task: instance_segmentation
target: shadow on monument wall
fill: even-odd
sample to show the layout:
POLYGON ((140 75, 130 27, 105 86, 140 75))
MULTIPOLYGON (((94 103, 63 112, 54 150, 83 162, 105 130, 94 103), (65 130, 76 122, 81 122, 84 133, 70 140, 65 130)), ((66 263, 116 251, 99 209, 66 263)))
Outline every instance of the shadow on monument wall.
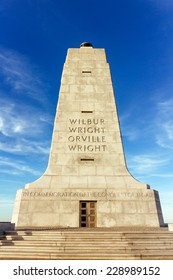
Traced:
POLYGON ((155 198, 156 206, 158 217, 160 227, 166 227, 166 224, 164 222, 162 210, 159 196, 158 191, 154 190, 154 194, 155 198))

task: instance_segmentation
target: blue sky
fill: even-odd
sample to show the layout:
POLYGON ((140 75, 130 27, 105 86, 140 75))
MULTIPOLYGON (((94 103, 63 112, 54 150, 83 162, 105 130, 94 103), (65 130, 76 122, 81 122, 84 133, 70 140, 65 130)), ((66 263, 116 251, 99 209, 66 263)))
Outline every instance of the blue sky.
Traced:
POLYGON ((68 48, 78 48, 83 41, 89 41, 97 48, 105 48, 110 65, 119 114, 125 152, 128 167, 133 176, 159 191, 165 222, 173 222, 173 0, 89 0, 85 1, 75 0, 1 0, 0 13, 0 166, 0 221, 7 221, 11 219, 12 209, 17 189, 23 188, 25 184, 33 181, 42 175, 47 166, 55 113, 62 69, 66 54, 68 48))

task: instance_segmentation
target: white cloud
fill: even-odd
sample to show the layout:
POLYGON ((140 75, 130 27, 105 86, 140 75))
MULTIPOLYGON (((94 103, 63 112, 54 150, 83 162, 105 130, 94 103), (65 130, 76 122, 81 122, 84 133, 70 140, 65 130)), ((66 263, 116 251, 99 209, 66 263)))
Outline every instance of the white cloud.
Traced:
POLYGON ((21 161, 10 161, 12 160, 6 157, 0 157, 0 161, 1 173, 6 173, 10 174, 17 175, 21 174, 25 172, 25 173, 29 173, 33 175, 40 176, 41 174, 37 170, 30 168, 32 167, 27 166, 25 162, 21 161))
POLYGON ((123 131, 122 133, 123 137, 127 138, 129 141, 133 141, 137 139, 140 135, 140 131, 136 128, 132 126, 125 125, 122 129, 123 131))
POLYGON ((0 149, 1 151, 10 153, 15 154, 20 154, 24 155, 29 154, 39 154, 48 155, 50 150, 50 147, 49 147, 47 142, 35 141, 23 139, 19 140, 11 141, 9 142, 8 140, 8 143, 4 142, 0 142, 0 149))
POLYGON ((14 205, 14 201, 8 200, 1 200, 0 198, 0 208, 6 208, 6 207, 14 205))
POLYGON ((172 151, 173 147, 173 143, 172 138, 170 142, 170 137, 167 132, 167 131, 162 129, 162 134, 160 134, 160 133, 156 135, 156 143, 161 147, 167 149, 171 149, 172 151))
POLYGON ((172 114, 173 99, 171 97, 170 99, 162 101, 158 101, 157 105, 158 109, 160 109, 162 114, 167 115, 168 115, 168 118, 170 113, 172 114))
POLYGON ((16 52, 12 50, 8 50, 3 48, 0 48, 0 74, 3 76, 4 82, 10 86, 12 91, 16 92, 14 93, 19 93, 23 95, 28 96, 41 102, 45 101, 45 97, 44 93, 45 89, 45 86, 41 80, 38 71, 28 60, 27 58, 16 52))
POLYGON ((134 156, 129 159, 129 163, 128 165, 131 170, 133 170, 134 173, 141 174, 146 174, 148 175, 153 173, 153 171, 157 170, 157 169, 166 165, 169 163, 169 159, 167 158, 165 159, 158 155, 136 155, 138 156, 134 156))
POLYGON ((0 131, 3 135, 8 136, 13 136, 17 137, 18 133, 20 135, 32 135, 34 130, 38 136, 42 131, 43 133, 43 129, 46 123, 46 117, 49 121, 50 117, 46 116, 46 112, 45 111, 45 120, 43 116, 43 112, 41 112, 39 108, 35 108, 31 105, 22 104, 22 105, 15 103, 10 99, 8 99, 8 101, 1 98, 0 122, 0 131))
MULTIPOLYGON (((0 76, 3 80, 0 87, 4 89, 0 91, 1 100, 0 119, 0 150, 7 153, 24 155, 29 154, 39 154, 46 155, 49 153, 50 139, 53 121, 53 116, 49 115, 46 110, 47 102, 44 103, 46 94, 46 85, 41 80, 37 70, 30 63, 27 58, 15 52, 0 48, 0 76), (10 88, 3 87, 5 82, 10 88), (22 97, 18 97, 21 95, 22 93, 22 97), (34 99, 37 99, 37 103, 34 99), (45 137, 45 131, 47 132, 45 137)), ((14 174, 17 170, 13 170, 14 174)))
POLYGON ((157 101, 156 112, 155 127, 156 143, 163 148, 169 149, 173 149, 173 104, 173 98, 169 98, 169 99, 162 101, 157 101))
POLYGON ((163 173, 165 174, 157 173, 154 173, 150 174, 150 176, 160 178, 165 178, 165 179, 169 178, 173 178, 173 173, 163 173))
POLYGON ((173 141, 173 122, 168 122, 163 125, 163 129, 164 129, 169 140, 173 141))
MULTIPOLYGON (((31 100, 30 101, 23 97, 19 99, 16 94, 16 90, 12 95, 1 90, 0 93, 1 98, 0 100, 1 104, 0 113, 0 150, 4 152, 15 154, 19 154, 19 153, 24 155, 29 154, 49 154, 50 138, 53 121, 53 116, 47 114, 46 107, 45 109, 44 104, 39 105, 31 100)), ((0 69, 8 81, 7 74, 9 74, 9 79, 12 83, 15 88, 18 83, 18 79, 24 79, 24 84, 21 85, 20 90, 23 90, 19 93, 23 94, 28 86, 32 86, 31 97, 33 92, 38 89, 37 86, 39 84, 43 86, 42 82, 38 81, 38 84, 32 82, 32 75, 34 76, 34 72, 32 73, 28 70, 29 67, 24 58, 21 59, 20 55, 15 56, 14 53, 8 58, 7 55, 8 51, 4 51, 6 56, 0 56, 2 63, 0 69)), ((35 82, 38 79, 33 78, 35 82)))
POLYGON ((4 79, 1 84, 1 89, 4 85, 4 81, 9 86, 7 91, 6 87, 0 91, 1 100, 0 119, 0 150, 8 152, 32 152, 36 153, 36 150, 44 154, 48 152, 46 141, 47 137, 44 137, 45 141, 40 141, 40 138, 46 130, 49 134, 53 121, 53 117, 46 112, 47 101, 45 97, 48 85, 41 80, 40 75, 37 70, 29 61, 26 57, 12 50, 8 50, 1 47, 0 50, 0 77, 4 79), (34 144, 30 139, 37 139, 37 144, 34 144), (24 146, 25 142, 27 142, 27 147, 24 146), (38 101, 33 100, 34 98, 38 101))
POLYGON ((128 107, 128 112, 121 115, 120 118, 120 122, 122 133, 123 138, 127 138, 130 141, 134 141, 140 137, 141 133, 141 131, 138 126, 140 125, 135 122, 135 121, 133 122, 131 121, 133 117, 134 119, 135 114, 135 110, 134 106, 130 106, 132 107, 128 107))

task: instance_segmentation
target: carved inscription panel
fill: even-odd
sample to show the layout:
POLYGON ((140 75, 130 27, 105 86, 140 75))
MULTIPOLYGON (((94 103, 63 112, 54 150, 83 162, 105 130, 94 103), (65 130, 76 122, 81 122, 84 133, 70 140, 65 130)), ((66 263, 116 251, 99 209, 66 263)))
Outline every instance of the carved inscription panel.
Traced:
POLYGON ((43 198, 48 199, 46 198, 53 199, 70 199, 68 198, 76 199, 80 198, 79 199, 83 198, 88 199, 88 198, 92 199, 111 200, 136 200, 141 199, 139 200, 153 199, 153 192, 146 192, 148 193, 143 192, 123 191, 113 192, 115 191, 108 191, 102 190, 104 191, 91 191, 93 192, 85 191, 59 191, 55 192, 45 191, 23 191, 22 195, 24 198, 41 199, 43 198))
POLYGON ((77 119, 70 118, 69 120, 68 133, 68 147, 69 151, 74 152, 105 152, 107 147, 106 145, 105 126, 105 120, 103 119, 77 119))

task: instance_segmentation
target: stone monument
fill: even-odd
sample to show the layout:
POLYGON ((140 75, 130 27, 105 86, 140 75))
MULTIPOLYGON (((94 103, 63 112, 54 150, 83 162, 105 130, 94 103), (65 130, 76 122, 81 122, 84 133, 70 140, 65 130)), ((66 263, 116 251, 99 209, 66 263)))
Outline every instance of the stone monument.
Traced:
POLYGON ((47 169, 41 178, 32 183, 27 184, 25 188, 17 191, 12 220, 16 228, 77 227, 101 227, 134 226, 159 227, 164 224, 162 214, 158 192, 149 188, 149 186, 138 181, 129 173, 126 165, 119 123, 109 65, 107 61, 104 49, 96 49, 89 43, 83 43, 79 48, 69 49, 63 70, 59 98, 55 120, 49 161, 47 169))

